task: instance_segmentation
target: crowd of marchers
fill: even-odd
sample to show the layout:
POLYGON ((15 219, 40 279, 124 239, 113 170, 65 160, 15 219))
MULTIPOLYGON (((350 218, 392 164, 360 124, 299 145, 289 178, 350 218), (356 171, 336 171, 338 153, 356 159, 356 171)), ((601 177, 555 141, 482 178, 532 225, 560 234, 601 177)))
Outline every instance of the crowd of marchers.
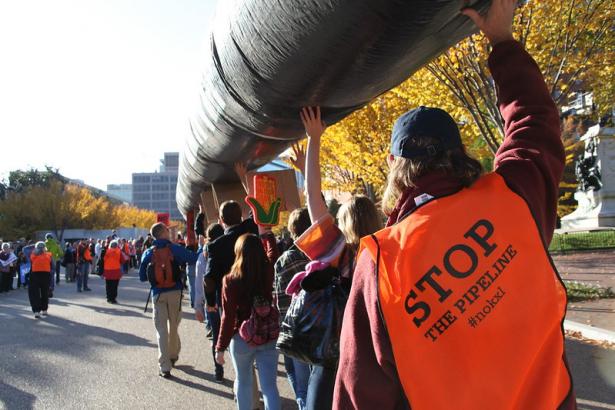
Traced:
POLYGON ((53 298, 54 289, 63 282, 75 284, 76 292, 91 291, 88 283, 91 274, 100 275, 105 281, 107 302, 116 304, 118 288, 121 277, 132 269, 138 268, 144 250, 152 244, 153 238, 149 235, 137 239, 119 238, 114 232, 105 239, 85 239, 65 242, 61 245, 52 233, 46 233, 44 241, 37 242, 23 238, 12 242, 0 240, 1 247, 0 256, 0 292, 7 292, 20 289, 26 290, 35 319, 48 315, 49 298, 53 298))

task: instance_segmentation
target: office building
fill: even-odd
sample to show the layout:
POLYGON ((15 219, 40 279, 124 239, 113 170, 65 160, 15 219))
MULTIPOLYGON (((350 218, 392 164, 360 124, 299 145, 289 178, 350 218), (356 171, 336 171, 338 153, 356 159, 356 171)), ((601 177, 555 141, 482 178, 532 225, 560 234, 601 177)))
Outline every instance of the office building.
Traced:
POLYGON ((106 191, 108 195, 112 197, 120 200, 129 204, 133 203, 132 202, 132 197, 133 193, 131 184, 108 184, 106 191))
POLYGON ((140 208, 152 210, 159 213, 168 212, 173 220, 182 220, 183 218, 177 207, 175 198, 179 164, 179 153, 175 152, 171 153, 164 153, 164 158, 162 159, 159 172, 149 173, 132 173, 132 195, 133 205, 140 208))

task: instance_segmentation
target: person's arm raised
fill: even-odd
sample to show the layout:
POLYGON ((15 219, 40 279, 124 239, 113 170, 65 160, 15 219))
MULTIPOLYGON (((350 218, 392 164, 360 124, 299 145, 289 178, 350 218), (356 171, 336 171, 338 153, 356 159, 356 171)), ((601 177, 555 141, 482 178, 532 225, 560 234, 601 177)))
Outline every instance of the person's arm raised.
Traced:
POLYGON ((328 212, 321 190, 320 156, 320 139, 325 130, 326 126, 321 119, 320 107, 306 107, 301 110, 300 116, 305 128, 308 141, 307 148, 305 166, 305 178, 307 202, 307 206, 312 223, 317 221, 328 212))

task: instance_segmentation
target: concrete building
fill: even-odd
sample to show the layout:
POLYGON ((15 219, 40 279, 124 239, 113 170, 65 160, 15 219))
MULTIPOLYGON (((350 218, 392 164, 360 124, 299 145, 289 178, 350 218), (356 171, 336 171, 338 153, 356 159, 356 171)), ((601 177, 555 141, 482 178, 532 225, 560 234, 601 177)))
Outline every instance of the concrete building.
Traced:
POLYGON ((133 193, 131 184, 108 184, 106 190, 108 195, 130 204, 132 203, 132 197, 133 193))
POLYGON ((164 157, 161 161, 159 172, 149 173, 132 173, 132 203, 137 207, 152 210, 156 212, 168 212, 173 220, 182 220, 183 218, 177 207, 175 198, 179 163, 179 152, 173 152, 171 153, 164 153, 164 157))

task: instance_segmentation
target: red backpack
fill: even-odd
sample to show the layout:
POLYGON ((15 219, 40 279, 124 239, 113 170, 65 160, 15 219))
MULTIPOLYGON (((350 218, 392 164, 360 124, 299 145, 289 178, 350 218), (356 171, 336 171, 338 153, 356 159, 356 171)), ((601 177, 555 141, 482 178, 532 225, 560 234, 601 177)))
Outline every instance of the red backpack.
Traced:
POLYGON ((254 298, 250 317, 243 322, 240 327, 239 332, 240 337, 250 346, 257 346, 265 344, 278 338, 280 332, 279 319, 280 314, 275 304, 259 296, 254 298))
POLYGON ((151 260, 147 267, 147 277, 152 287, 159 288, 171 288, 175 287, 180 279, 180 272, 173 262, 173 256, 170 244, 169 246, 162 248, 153 247, 151 260))

